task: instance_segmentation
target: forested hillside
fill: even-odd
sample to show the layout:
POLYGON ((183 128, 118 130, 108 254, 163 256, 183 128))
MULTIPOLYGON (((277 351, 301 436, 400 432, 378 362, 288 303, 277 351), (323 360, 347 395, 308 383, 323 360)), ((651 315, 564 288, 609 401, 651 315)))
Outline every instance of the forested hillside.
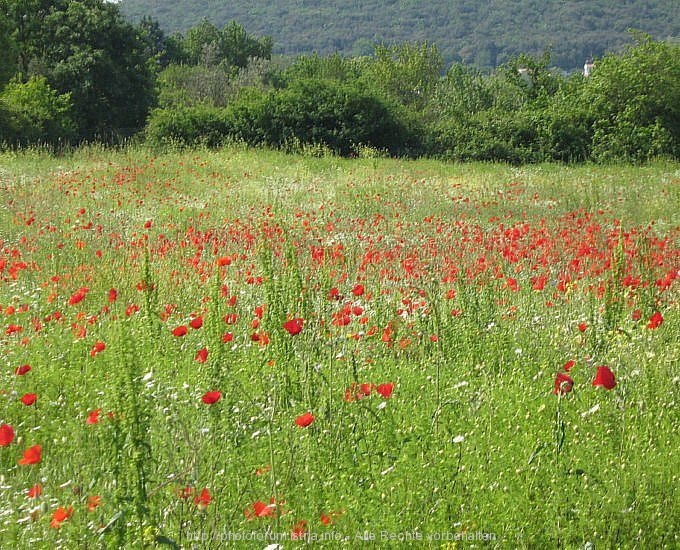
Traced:
POLYGON ((624 2, 605 0, 491 0, 487 2, 472 0, 434 0, 427 2, 404 0, 280 0, 269 2, 246 0, 221 1, 209 0, 179 0, 172 2, 153 0, 123 0, 120 5, 126 15, 136 21, 147 15, 158 21, 165 32, 185 31, 207 17, 219 28, 234 19, 251 34, 273 37, 274 53, 294 54, 339 52, 348 55, 371 55, 375 43, 401 43, 407 41, 426 41, 436 44, 446 63, 461 61, 483 68, 501 65, 518 53, 540 54, 550 47, 554 65, 567 69, 580 68, 587 57, 600 56, 608 51, 619 51, 623 45, 633 42, 627 29, 640 30, 659 40, 680 36, 680 3, 676 0, 631 0, 624 2))

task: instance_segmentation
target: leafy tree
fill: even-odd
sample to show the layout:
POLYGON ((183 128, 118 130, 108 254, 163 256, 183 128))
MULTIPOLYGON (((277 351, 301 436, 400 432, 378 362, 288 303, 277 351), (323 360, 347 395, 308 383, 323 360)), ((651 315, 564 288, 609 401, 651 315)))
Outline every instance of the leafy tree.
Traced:
POLYGON ((233 20, 220 30, 207 19, 203 19, 199 24, 189 29, 185 36, 177 35, 173 37, 175 56, 172 61, 194 65, 202 64, 208 66, 224 65, 238 69, 247 67, 250 59, 256 58, 271 59, 272 42, 269 37, 257 39, 247 34, 244 28, 233 20))
POLYGON ((15 78, 5 87, 0 97, 0 102, 9 116, 9 127, 12 131, 3 136, 5 141, 16 144, 55 143, 61 141, 68 140, 74 136, 75 125, 71 116, 71 109, 70 94, 59 94, 51 88, 44 77, 34 76, 24 83, 15 78))
POLYGON ((608 55, 597 61, 592 75, 587 79, 581 96, 574 99, 587 107, 593 125, 593 153, 595 157, 604 160, 611 158, 642 160, 658 155, 680 155, 680 45, 652 41, 647 35, 640 35, 636 45, 620 55, 608 55))
POLYGON ((384 45, 376 46, 374 58, 368 62, 365 72, 367 79, 367 84, 376 87, 388 96, 393 98, 403 105, 418 110, 423 108, 431 96, 440 78, 443 67, 443 60, 436 46, 425 43, 406 43, 389 47, 384 45))
POLYGON ((19 69, 24 82, 34 75, 45 76, 49 84, 61 94, 70 93, 74 119, 78 126, 79 138, 110 137, 114 134, 129 133, 141 127, 154 101, 153 79, 144 52, 144 45, 140 38, 139 29, 124 21, 116 5, 102 0, 59 0, 52 2, 37 0, 0 0, 0 12, 15 25, 14 37, 19 49, 19 69))
POLYGON ((13 35, 10 31, 12 26, 6 15, 0 12, 0 89, 16 73, 18 58, 16 44, 13 35))

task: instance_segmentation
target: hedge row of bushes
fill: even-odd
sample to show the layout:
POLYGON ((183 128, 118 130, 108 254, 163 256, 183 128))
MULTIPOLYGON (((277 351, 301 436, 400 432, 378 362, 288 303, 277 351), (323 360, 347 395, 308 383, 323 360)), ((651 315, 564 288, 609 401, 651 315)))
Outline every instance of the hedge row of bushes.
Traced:
POLYGON ((637 44, 625 52, 598 60, 591 76, 555 74, 548 69, 549 58, 535 59, 523 56, 489 76, 457 64, 443 78, 437 73, 436 50, 401 47, 382 53, 384 59, 305 58, 273 78, 271 73, 254 85, 253 80, 228 98, 221 98, 219 107, 209 101, 164 105, 152 112, 145 135, 152 144, 219 145, 229 141, 283 148, 296 144, 322 145, 341 155, 351 154, 363 145, 394 155, 431 156, 455 160, 499 160, 517 163, 548 161, 642 161, 659 156, 680 158, 680 47, 639 36, 637 44))

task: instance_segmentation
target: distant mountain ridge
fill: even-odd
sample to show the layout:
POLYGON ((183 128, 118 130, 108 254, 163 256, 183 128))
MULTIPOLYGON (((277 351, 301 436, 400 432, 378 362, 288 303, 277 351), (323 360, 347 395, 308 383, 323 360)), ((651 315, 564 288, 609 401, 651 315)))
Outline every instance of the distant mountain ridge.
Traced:
POLYGON ((252 0, 177 0, 173 1, 147 0, 122 0, 119 5, 126 16, 134 20, 151 15, 167 33, 184 31, 206 18, 219 27, 234 19, 254 36, 272 36, 275 53, 286 54, 330 53, 338 52, 344 55, 362 55, 371 53, 375 43, 396 43, 408 41, 426 41, 437 45, 446 62, 462 61, 486 68, 501 64, 518 53, 540 54, 550 48, 554 65, 567 69, 581 68, 586 58, 621 49, 633 41, 629 29, 639 30, 658 40, 680 37, 680 0, 631 0, 614 2, 610 0, 492 0, 485 2, 474 0, 433 0, 426 2, 407 0, 282 0, 267 2, 252 0))

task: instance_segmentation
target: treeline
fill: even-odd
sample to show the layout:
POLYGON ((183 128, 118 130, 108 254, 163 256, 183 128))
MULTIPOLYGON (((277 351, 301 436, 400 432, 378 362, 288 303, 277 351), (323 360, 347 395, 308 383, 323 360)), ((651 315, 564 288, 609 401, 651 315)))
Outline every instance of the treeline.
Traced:
POLYGON ((135 26, 123 20, 116 5, 99 0, 21 1, 0 0, 0 141, 8 147, 44 143, 57 146, 96 139, 109 142, 136 135, 154 146, 218 146, 232 142, 294 150, 309 150, 347 155, 374 154, 435 157, 453 160, 501 160, 506 162, 644 160, 659 156, 680 158, 680 46, 639 35, 626 51, 597 59, 590 77, 551 70, 550 56, 518 55, 488 75, 459 62, 446 69, 438 47, 423 42, 375 47, 372 55, 353 57, 311 55, 289 60, 272 60, 272 40, 250 36, 234 21, 220 29, 206 20, 182 34, 166 36, 155 21, 145 19, 135 26))
POLYGON ((186 31, 207 16, 219 27, 231 20, 239 21, 248 31, 260 35, 273 35, 274 54, 293 55, 311 54, 328 55, 337 52, 344 56, 372 55, 374 43, 396 44, 427 41, 436 44, 447 66, 455 62, 471 64, 486 71, 508 62, 522 52, 538 56, 549 47, 553 64, 568 71, 580 68, 588 57, 601 57, 606 51, 621 51, 630 40, 626 29, 638 29, 659 40, 680 35, 680 2, 664 0, 627 0, 623 3, 607 0, 496 0, 485 2, 477 0, 432 0, 416 2, 409 0, 278 0, 254 3, 248 0, 217 2, 213 0, 175 0, 171 2, 159 2, 155 0, 121 0, 121 10, 136 21, 150 14, 167 32, 186 31))

